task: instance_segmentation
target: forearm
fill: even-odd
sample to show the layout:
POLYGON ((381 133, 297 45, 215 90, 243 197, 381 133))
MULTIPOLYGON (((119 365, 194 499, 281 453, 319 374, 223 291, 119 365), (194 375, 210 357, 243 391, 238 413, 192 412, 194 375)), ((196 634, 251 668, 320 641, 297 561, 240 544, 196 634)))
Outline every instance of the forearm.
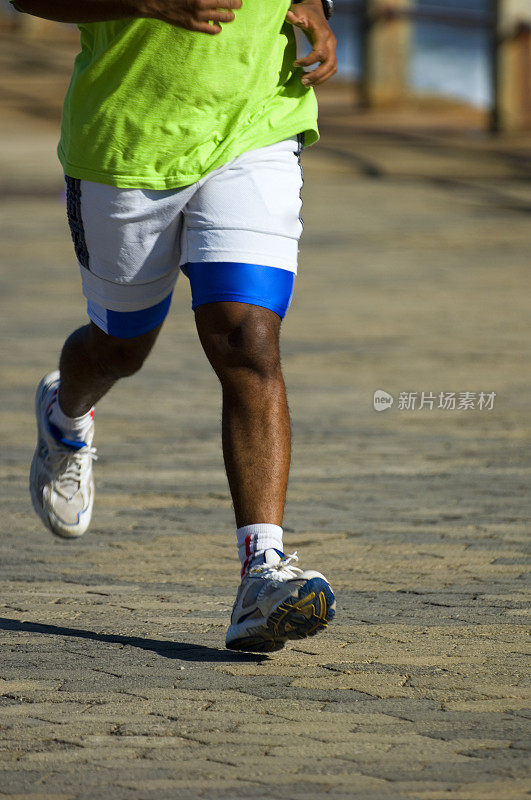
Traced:
POLYGON ((143 0, 15 0, 14 6, 20 11, 39 17, 60 22, 77 23, 105 21, 137 16, 144 16, 143 9, 143 0))

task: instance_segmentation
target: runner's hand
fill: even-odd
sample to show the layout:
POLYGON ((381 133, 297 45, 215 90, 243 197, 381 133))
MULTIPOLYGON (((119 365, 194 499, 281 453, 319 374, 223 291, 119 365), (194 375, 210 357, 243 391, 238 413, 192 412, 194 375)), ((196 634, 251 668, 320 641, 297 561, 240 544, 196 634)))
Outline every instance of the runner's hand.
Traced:
POLYGON ((161 20, 175 26, 198 32, 203 32, 211 35, 220 33, 222 29, 220 23, 232 22, 235 17, 233 10, 241 8, 242 0, 143 0, 142 16, 161 20))
POLYGON ((335 74, 337 70, 336 47, 337 41, 324 15, 321 0, 303 0, 299 3, 292 4, 286 16, 286 20, 303 31, 312 46, 312 51, 306 56, 295 61, 294 66, 307 67, 316 63, 321 64, 316 69, 302 75, 302 84, 309 86, 315 86, 323 83, 335 74))

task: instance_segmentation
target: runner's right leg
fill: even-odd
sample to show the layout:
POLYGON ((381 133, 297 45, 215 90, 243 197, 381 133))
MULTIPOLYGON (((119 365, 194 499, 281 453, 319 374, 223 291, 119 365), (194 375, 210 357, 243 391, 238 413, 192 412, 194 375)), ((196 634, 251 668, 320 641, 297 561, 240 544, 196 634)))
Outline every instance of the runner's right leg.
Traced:
POLYGON ((97 453, 92 445, 93 427, 91 412, 96 402, 104 396, 118 379, 132 375, 139 370, 153 345, 163 324, 137 337, 125 339, 106 334, 92 322, 73 333, 65 342, 60 359, 60 371, 46 375, 40 383, 36 395, 36 410, 38 438, 30 475, 30 489, 34 508, 45 525, 54 533, 65 538, 76 538, 86 531, 91 521, 94 493, 92 465, 97 453))
POLYGON ((151 349, 170 306, 173 288, 179 272, 180 240, 182 209, 193 188, 164 191, 119 188, 66 176, 67 213, 91 323, 77 330, 67 339, 61 355, 59 372, 50 373, 39 384, 36 400, 38 440, 31 470, 30 487, 34 507, 44 524, 58 535, 70 538, 79 536, 87 530, 91 518, 93 495, 92 463, 96 455, 92 446, 93 430, 92 412, 94 405, 118 379, 131 375, 139 369, 151 349))
POLYGON ((142 335, 132 338, 120 338, 107 334, 92 322, 88 325, 74 331, 64 344, 60 360, 61 381, 59 391, 59 404, 64 413, 71 417, 78 417, 88 412, 110 389, 118 379, 130 376, 139 370, 154 344, 163 323, 142 335))

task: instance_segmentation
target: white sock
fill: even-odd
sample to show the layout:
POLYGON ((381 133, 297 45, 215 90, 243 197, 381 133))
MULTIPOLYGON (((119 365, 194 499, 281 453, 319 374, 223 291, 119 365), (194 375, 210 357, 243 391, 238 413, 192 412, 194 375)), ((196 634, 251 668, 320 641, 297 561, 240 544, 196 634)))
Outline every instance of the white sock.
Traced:
POLYGON ((242 567, 242 576, 259 557, 262 556, 266 549, 274 548, 281 551, 283 550, 283 529, 279 525, 264 523, 257 523, 244 526, 237 529, 237 533, 238 553, 242 567))
POLYGON ((55 389, 55 397, 52 397, 49 407, 48 416, 49 422, 58 429, 63 439, 75 442, 85 442, 88 435, 93 425, 94 413, 94 407, 82 416, 73 418, 66 415, 61 408, 58 399, 58 393, 55 389))

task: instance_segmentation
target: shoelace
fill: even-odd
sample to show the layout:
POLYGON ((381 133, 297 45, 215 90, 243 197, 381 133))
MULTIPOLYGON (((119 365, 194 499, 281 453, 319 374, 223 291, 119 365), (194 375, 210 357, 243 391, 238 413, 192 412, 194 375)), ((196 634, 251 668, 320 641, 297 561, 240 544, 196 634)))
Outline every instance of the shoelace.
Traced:
POLYGON ((260 571, 261 576, 275 577, 280 580, 284 580, 297 577, 297 575, 302 573, 304 571, 291 563, 299 560, 297 553, 297 550, 293 553, 288 555, 278 563, 273 565, 261 565, 255 568, 251 568, 249 572, 253 572, 255 569, 260 571))
POLYGON ((97 460, 97 453, 96 448, 88 445, 78 450, 74 450, 59 446, 54 449, 49 458, 49 465, 50 471, 55 479, 55 489, 67 499, 69 499, 81 484, 84 477, 90 468, 91 462, 97 460))

